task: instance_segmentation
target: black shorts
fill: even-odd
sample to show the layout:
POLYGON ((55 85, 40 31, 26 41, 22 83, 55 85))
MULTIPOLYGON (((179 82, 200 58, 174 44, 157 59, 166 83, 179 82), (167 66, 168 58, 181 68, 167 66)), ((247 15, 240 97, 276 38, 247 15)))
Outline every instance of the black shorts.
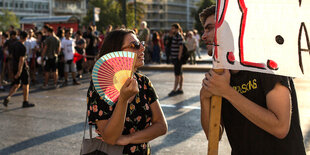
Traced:
MULTIPOLYGON (((29 69, 23 69, 21 74, 19 78, 18 79, 14 79, 12 83, 12 85, 16 85, 15 84, 17 85, 20 84, 24 85, 28 85, 30 80, 29 75, 29 69)), ((16 75, 17 71, 14 71, 14 76, 16 75)))
POLYGON ((176 76, 182 75, 183 70, 182 69, 182 62, 176 59, 175 58, 172 62, 174 65, 174 72, 176 76))
POLYGON ((83 69, 83 65, 84 59, 82 57, 82 59, 76 62, 76 66, 78 71, 83 69))
POLYGON ((56 72, 57 66, 57 58, 54 58, 46 60, 46 65, 45 63, 44 70, 47 72, 56 72))

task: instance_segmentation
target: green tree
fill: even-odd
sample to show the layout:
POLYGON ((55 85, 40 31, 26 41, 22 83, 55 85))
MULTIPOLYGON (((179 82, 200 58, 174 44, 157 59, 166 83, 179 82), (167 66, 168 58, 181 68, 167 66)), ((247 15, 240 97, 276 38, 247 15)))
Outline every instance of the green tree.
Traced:
POLYGON ((12 25, 16 28, 19 28, 20 27, 18 18, 15 16, 17 15, 13 14, 15 13, 7 10, 2 10, 3 14, 4 15, 0 16, 0 29, 1 31, 5 31, 8 30, 9 26, 12 25))
MULTIPOLYGON (((83 20, 83 25, 89 25, 89 23, 92 23, 94 18, 93 13, 93 8, 98 6, 101 10, 99 15, 100 21, 95 23, 100 31, 103 27, 107 27, 108 25, 119 26, 123 24, 122 19, 122 9, 121 0, 116 1, 114 0, 90 0, 89 3, 89 8, 86 16, 83 20)), ((127 12, 126 16, 127 20, 127 27, 129 28, 133 28, 135 24, 134 21, 134 8, 133 3, 127 3, 127 12)), ((144 5, 141 3, 137 3, 137 20, 138 22, 142 20, 144 12, 144 8, 143 10, 144 5)))
MULTIPOLYGON (((127 6, 127 14, 126 16, 127 20, 127 24, 128 28, 134 28, 135 26, 135 14, 134 16, 135 12, 134 3, 132 2, 133 3, 128 3, 127 6)), ((141 22, 144 17, 145 13, 145 11, 144 11, 146 6, 142 3, 140 2, 136 2, 136 16, 137 28, 139 27, 139 23, 141 22)))
POLYGON ((194 15, 195 19, 195 23, 194 25, 195 29, 197 29, 199 33, 203 32, 203 28, 200 21, 199 17, 199 13, 203 11, 202 10, 212 5, 213 5, 217 4, 215 2, 215 0, 202 0, 196 5, 198 6, 198 10, 191 13, 194 15))

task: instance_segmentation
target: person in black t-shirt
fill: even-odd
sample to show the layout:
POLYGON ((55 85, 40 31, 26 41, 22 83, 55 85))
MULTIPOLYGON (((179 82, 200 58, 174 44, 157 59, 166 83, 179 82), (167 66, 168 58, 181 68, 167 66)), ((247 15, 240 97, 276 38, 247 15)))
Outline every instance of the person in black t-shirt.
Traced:
POLYGON ((95 62, 95 58, 97 54, 98 51, 97 46, 98 41, 98 37, 94 34, 92 26, 89 26, 87 32, 87 33, 84 38, 86 39, 87 45, 86 50, 87 66, 87 71, 90 71, 90 73, 95 62))
MULTIPOLYGON (((287 77, 275 75, 246 71, 230 70, 226 70, 221 74, 216 73, 212 70, 205 75, 202 83, 202 87, 200 92, 201 110, 201 124, 208 139, 209 127, 209 116, 211 100, 212 95, 223 96, 222 105, 222 111, 221 134, 223 133, 223 126, 226 131, 227 136, 232 149, 231 155, 253 155, 257 154, 262 155, 305 155, 305 150, 302 133, 300 127, 296 93, 292 79, 287 77)), ((204 10, 199 16, 204 28, 204 32, 202 39, 207 45, 208 51, 212 50, 214 44, 215 22, 215 5, 204 10)))
POLYGON ((18 41, 17 37, 17 33, 14 29, 14 31, 10 31, 10 39, 5 42, 3 47, 4 51, 8 51, 6 61, 7 68, 9 80, 12 80, 14 75, 13 76, 12 67, 12 53, 14 46, 14 44, 18 41))
POLYGON ((13 67, 14 79, 12 83, 13 86, 11 88, 8 96, 4 99, 3 103, 6 108, 12 95, 17 91, 21 84, 23 85, 23 91, 24 101, 22 107, 24 108, 28 107, 32 107, 35 105, 28 102, 29 90, 29 69, 27 65, 26 58, 26 48, 24 44, 26 40, 28 34, 24 31, 23 30, 20 34, 20 40, 14 44, 14 48, 12 48, 12 60, 13 67))

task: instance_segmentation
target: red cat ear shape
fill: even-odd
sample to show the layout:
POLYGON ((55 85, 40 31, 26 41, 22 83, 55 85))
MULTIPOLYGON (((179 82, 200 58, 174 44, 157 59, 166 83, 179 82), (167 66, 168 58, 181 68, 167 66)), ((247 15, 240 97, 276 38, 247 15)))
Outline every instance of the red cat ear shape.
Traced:
POLYGON ((98 59, 93 68, 92 74, 92 78, 94 86, 96 90, 102 99, 106 101, 109 105, 114 105, 117 100, 120 94, 120 90, 121 88, 124 84, 127 79, 132 76, 135 61, 136 55, 134 52, 120 51, 115 52, 109 53, 103 56, 99 59, 98 59))

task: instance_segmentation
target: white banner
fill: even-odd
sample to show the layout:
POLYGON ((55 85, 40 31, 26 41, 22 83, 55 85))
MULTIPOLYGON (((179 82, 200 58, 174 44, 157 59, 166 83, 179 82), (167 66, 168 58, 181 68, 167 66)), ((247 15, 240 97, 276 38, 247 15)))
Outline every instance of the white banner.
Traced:
POLYGON ((100 10, 101 12, 100 8, 96 7, 94 9, 94 20, 97 22, 99 22, 100 18, 99 19, 100 10))
POLYGON ((215 38, 214 59, 213 64, 215 69, 224 68, 238 70, 245 70, 296 77, 310 77, 310 45, 309 41, 310 33, 310 0, 229 0, 217 0, 216 34, 215 38))

